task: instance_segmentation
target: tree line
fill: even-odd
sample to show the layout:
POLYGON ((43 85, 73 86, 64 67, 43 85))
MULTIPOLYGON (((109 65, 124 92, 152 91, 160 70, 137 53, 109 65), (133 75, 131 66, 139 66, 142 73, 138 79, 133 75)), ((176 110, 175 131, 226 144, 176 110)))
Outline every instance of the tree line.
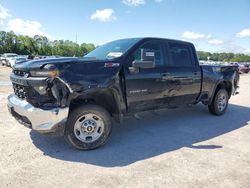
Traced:
POLYGON ((213 61, 217 61, 232 62, 250 62, 250 55, 242 54, 226 53, 213 53, 201 51, 198 51, 198 55, 200 60, 208 60, 208 59, 213 61))
POLYGON ((37 56, 35 55, 48 56, 54 55, 63 56, 75 56, 79 57, 84 55, 93 50, 96 48, 94 44, 90 43, 84 43, 80 44, 80 45, 74 42, 67 40, 57 40, 51 41, 45 36, 36 35, 33 37, 26 36, 22 35, 16 35, 14 32, 10 31, 11 32, 0 31, 0 54, 7 53, 13 53, 25 55, 30 55, 37 56))
MULTIPOLYGON (((74 42, 67 40, 57 40, 51 41, 45 36, 36 35, 32 37, 21 35, 17 35, 11 31, 10 32, 0 31, 0 54, 7 53, 15 53, 25 55, 33 55, 33 56, 37 55, 46 56, 56 55, 61 56, 75 56, 80 57, 95 49, 97 47, 91 43, 86 43, 78 44, 74 42)), ((209 60, 216 61, 239 62, 250 62, 250 55, 241 54, 227 53, 213 53, 201 51, 198 51, 198 55, 200 60, 208 60, 209 56, 209 60)))

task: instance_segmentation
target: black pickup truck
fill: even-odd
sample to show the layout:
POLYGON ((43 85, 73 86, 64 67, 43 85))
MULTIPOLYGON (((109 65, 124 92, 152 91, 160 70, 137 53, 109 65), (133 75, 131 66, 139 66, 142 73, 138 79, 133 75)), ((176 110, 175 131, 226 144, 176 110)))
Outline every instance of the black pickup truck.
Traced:
POLYGON ((132 38, 113 41, 99 47, 82 58, 62 58, 37 60, 15 65, 10 76, 15 92, 8 97, 8 108, 11 113, 20 123, 41 133, 62 133, 68 142, 76 148, 83 150, 94 149, 106 143, 111 132, 112 120, 121 121, 124 116, 131 115, 137 112, 165 108, 174 108, 183 105, 196 104, 200 102, 208 106, 209 111, 215 115, 223 115, 227 109, 229 97, 237 93, 239 78, 237 67, 233 66, 200 66, 194 45, 190 43, 176 40, 153 38, 132 38))

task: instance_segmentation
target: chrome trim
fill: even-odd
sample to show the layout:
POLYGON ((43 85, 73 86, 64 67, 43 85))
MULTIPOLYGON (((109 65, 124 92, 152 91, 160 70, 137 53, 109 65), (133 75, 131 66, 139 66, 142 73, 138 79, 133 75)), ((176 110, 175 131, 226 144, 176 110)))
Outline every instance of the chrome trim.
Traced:
POLYGON ((12 94, 8 96, 8 108, 11 109, 18 114, 22 116, 24 116, 28 118, 32 125, 32 129, 42 133, 47 133, 54 132, 57 127, 59 123, 66 122, 66 120, 68 116, 69 108, 54 108, 50 110, 43 110, 39 108, 37 108, 32 105, 25 100, 23 100, 19 99, 16 95, 12 94))
POLYGON ((62 79, 58 77, 55 77, 64 84, 66 85, 70 92, 71 93, 73 93, 73 91, 71 87, 70 87, 68 83, 67 83, 62 79))
POLYGON ((16 75, 12 72, 10 75, 10 80, 15 83, 27 86, 29 81, 44 82, 42 81, 46 82, 47 78, 48 77, 28 77, 28 75, 27 74, 23 76, 20 76, 16 75))

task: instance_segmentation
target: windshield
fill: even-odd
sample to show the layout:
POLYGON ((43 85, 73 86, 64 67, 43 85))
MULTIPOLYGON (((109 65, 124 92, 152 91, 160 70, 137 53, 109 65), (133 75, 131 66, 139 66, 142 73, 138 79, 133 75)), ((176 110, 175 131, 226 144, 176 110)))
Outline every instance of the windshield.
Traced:
POLYGON ((125 53, 134 45, 141 39, 138 38, 135 38, 131 39, 123 39, 110 42, 99 47, 94 50, 83 57, 91 58, 102 59, 112 59, 117 58, 121 56, 125 53))

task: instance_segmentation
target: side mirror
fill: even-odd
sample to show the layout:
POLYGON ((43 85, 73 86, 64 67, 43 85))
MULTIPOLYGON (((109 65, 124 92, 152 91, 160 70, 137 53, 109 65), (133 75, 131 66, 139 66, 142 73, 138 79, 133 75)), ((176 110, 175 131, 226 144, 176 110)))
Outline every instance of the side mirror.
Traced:
POLYGON ((141 60, 136 60, 132 62, 132 66, 135 68, 144 68, 142 69, 150 68, 154 68, 155 66, 155 53, 146 49, 141 49, 141 60))

